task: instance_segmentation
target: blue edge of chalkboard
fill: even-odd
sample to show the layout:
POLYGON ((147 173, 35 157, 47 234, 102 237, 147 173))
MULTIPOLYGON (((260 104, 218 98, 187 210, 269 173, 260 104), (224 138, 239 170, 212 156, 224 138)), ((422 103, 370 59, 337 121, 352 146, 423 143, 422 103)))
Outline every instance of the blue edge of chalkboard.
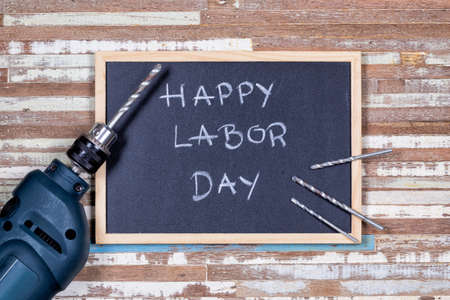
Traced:
POLYGON ((305 251, 371 251, 375 250, 375 240, 373 235, 362 235, 362 243, 358 244, 273 244, 239 245, 235 244, 225 245, 211 245, 189 244, 182 245, 166 244, 147 244, 143 245, 127 244, 115 244, 105 245, 91 244, 90 251, 92 253, 134 252, 193 252, 216 251, 236 251, 259 252, 282 252, 305 251))

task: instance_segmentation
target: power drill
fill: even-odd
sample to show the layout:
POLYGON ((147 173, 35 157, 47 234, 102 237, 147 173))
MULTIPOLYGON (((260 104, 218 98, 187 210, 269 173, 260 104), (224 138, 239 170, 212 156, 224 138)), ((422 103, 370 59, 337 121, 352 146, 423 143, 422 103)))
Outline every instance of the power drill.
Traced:
POLYGON ((0 213, 0 300, 31 300, 50 299, 61 290, 65 289, 86 263, 88 257, 90 241, 88 222, 82 205, 79 201, 90 186, 78 175, 83 171, 93 175, 110 155, 110 148, 117 139, 117 135, 113 129, 121 117, 129 110, 152 80, 161 71, 161 65, 157 64, 108 124, 96 123, 88 133, 77 138, 67 152, 72 164, 70 168, 55 158, 44 171, 36 170, 29 173, 13 191, 13 197, 4 206, 0 213))

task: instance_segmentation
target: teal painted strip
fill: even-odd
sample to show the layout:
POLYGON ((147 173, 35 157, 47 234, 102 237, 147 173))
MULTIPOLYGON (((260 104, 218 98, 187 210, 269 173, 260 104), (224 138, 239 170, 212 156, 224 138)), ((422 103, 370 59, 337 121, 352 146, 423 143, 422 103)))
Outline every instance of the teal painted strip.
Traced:
POLYGON ((362 244, 270 244, 248 245, 239 245, 235 244, 227 245, 201 245, 197 244, 181 245, 162 244, 162 245, 153 244, 139 245, 131 244, 103 245, 91 244, 90 251, 92 253, 132 252, 193 252, 216 251, 236 251, 259 252, 282 252, 305 251, 371 251, 375 250, 375 239, 373 235, 362 235, 362 244))

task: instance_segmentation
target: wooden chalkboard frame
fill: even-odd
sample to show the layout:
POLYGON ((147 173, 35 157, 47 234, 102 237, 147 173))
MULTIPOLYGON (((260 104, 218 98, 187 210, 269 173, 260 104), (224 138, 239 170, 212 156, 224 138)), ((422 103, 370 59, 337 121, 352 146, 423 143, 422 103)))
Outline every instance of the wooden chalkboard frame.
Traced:
MULTIPOLYGON (((329 52, 263 51, 229 51, 167 52, 155 51, 153 52, 98 52, 95 56, 95 122, 105 122, 106 114, 106 62, 122 61, 129 62, 138 61, 207 62, 247 62, 251 61, 280 62, 284 61, 309 62, 351 62, 351 149, 352 155, 361 154, 362 143, 361 122, 361 52, 329 52)), ((286 243, 291 244, 295 243, 316 244, 326 243, 335 244, 345 244, 353 243, 340 233, 289 233, 284 234, 276 233, 224 233, 155 233, 106 233, 106 167, 104 164, 95 175, 95 193, 96 197, 95 212, 96 242, 100 244, 165 244, 169 243, 174 244, 226 244, 230 243, 247 244, 269 243, 274 244, 286 243)), ((351 176, 352 209, 361 211, 361 160, 352 161, 351 176)), ((351 220, 351 235, 361 241, 361 220, 352 215, 351 220)))

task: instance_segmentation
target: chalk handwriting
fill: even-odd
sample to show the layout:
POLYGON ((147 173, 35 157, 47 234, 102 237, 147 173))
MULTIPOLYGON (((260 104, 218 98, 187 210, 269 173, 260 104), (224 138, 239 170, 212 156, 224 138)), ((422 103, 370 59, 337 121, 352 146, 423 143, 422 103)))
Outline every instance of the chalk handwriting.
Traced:
MULTIPOLYGON (((192 103, 194 107, 205 105, 210 106, 217 105, 224 106, 227 102, 232 101, 233 95, 237 93, 237 95, 233 98, 237 98, 240 104, 243 105, 247 103, 254 103, 245 100, 251 95, 253 95, 260 98, 261 108, 265 108, 268 103, 274 87, 274 81, 267 87, 258 82, 253 83, 248 81, 243 81, 237 85, 234 90, 230 83, 226 82, 222 82, 216 85, 214 89, 209 90, 203 85, 198 86, 194 94, 191 89, 188 93, 192 94, 192 103), (216 93, 212 92, 213 90, 218 92, 216 93)), ((169 84, 166 82, 165 93, 158 98, 165 100, 166 105, 169 109, 176 99, 183 109, 187 105, 185 91, 185 83, 179 85, 179 93, 172 93, 173 91, 169 88, 169 84)))
MULTIPOLYGON (((268 140, 272 148, 279 146, 286 147, 287 145, 285 138, 287 131, 286 125, 282 122, 273 122, 265 128, 261 128, 259 124, 248 127, 246 134, 236 128, 235 124, 228 123, 221 126, 217 129, 217 132, 223 132, 224 147, 229 150, 236 150, 246 141, 253 144, 260 144, 264 142, 266 138, 266 132, 269 136, 268 140)), ((196 141, 199 147, 204 140, 208 146, 214 146, 214 140, 219 138, 219 135, 211 134, 207 129, 204 124, 201 124, 198 135, 187 138, 187 141, 196 141)), ((178 125, 174 125, 174 148, 192 147, 194 145, 188 142, 180 143, 179 140, 178 125)))
MULTIPOLYGON (((255 189, 257 183, 260 176, 259 170, 258 172, 252 181, 241 176, 237 177, 239 181, 231 181, 226 172, 225 172, 219 182, 217 190, 217 194, 221 194, 227 190, 228 190, 231 196, 235 196, 238 192, 239 186, 236 184, 240 181, 244 186, 250 187, 250 188, 246 196, 246 200, 250 200, 255 189)), ((214 182, 212 177, 208 171, 198 170, 193 173, 191 177, 194 181, 194 190, 195 192, 191 199, 196 202, 200 201, 206 198, 211 194, 213 190, 214 182)))

